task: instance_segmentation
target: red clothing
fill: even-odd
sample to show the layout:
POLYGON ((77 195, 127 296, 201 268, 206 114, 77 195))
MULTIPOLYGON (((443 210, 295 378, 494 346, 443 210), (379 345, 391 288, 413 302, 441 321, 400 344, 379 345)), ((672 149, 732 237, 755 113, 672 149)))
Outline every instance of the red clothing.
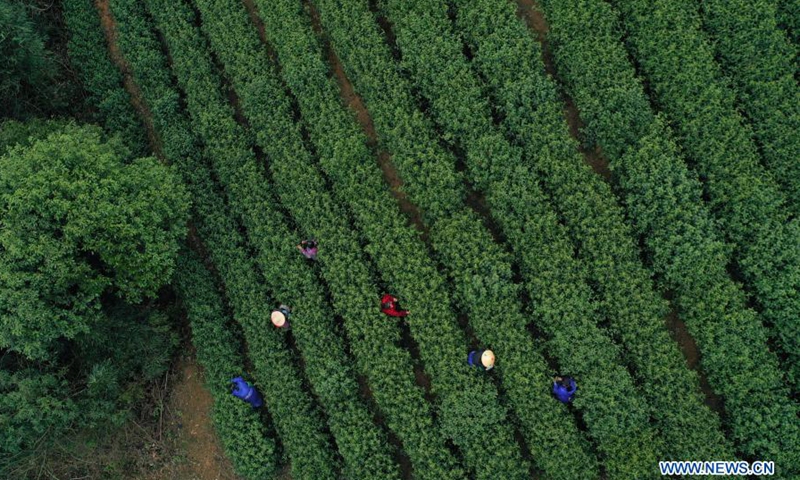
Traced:
POLYGON ((404 317, 408 315, 408 311, 404 310, 400 310, 397 303, 398 299, 388 294, 384 294, 381 300, 381 311, 385 314, 394 317, 404 317))
POLYGON ((394 305, 391 309, 384 308, 383 307, 381 311, 387 315, 394 317, 404 317, 408 315, 408 311, 404 310, 398 310, 394 308, 394 305))
POLYGON ((384 294, 381 299, 381 303, 384 304, 390 303, 399 301, 398 300, 398 299, 389 294, 384 294))

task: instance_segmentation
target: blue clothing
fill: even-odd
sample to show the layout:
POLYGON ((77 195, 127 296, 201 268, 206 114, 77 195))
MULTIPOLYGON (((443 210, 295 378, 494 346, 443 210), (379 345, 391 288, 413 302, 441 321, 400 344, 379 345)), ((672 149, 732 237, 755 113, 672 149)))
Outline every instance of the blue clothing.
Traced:
POLYGON ((257 389, 248 382, 247 382, 241 377, 236 377, 230 381, 235 384, 235 388, 231 394, 251 404, 252 408, 260 408, 263 404, 263 400, 257 389))
POLYGON ((474 367, 478 367, 484 370, 488 370, 493 367, 486 368, 488 367, 484 366, 481 360, 483 353, 487 350, 474 350, 468 353, 468 365, 474 367))
POLYGON ((563 386, 558 382, 554 382, 553 387, 553 392, 557 399, 563 403, 569 403, 572 399, 577 387, 574 378, 568 378, 569 388, 563 386))
MULTIPOLYGON (((475 357, 477 353, 479 352, 474 350, 469 352, 468 357, 468 364, 471 366, 478 366, 475 361, 475 357)), ((478 358, 480 358, 480 355, 478 355, 478 358)))

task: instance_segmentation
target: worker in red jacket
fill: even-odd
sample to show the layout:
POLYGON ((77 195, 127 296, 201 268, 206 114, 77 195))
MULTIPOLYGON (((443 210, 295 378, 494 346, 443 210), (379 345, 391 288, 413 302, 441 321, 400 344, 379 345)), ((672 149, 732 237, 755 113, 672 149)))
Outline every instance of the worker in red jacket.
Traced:
POLYGON ((398 299, 388 294, 383 294, 381 301, 381 311, 387 315, 394 317, 404 317, 408 315, 409 311, 401 309, 399 303, 398 299))

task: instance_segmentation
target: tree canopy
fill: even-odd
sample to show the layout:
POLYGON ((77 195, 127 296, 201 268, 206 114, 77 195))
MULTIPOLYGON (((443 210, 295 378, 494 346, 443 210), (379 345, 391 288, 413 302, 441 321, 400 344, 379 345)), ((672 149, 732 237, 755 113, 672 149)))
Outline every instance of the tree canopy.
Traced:
POLYGON ((188 197, 176 173, 153 158, 140 158, 128 164, 122 163, 127 153, 119 141, 104 141, 102 130, 93 126, 79 127, 72 125, 26 147, 21 145, 10 148, 0 160, 0 347, 21 353, 32 359, 44 359, 59 338, 69 339, 90 331, 103 317, 103 299, 116 297, 133 304, 153 295, 172 275, 180 240, 185 236, 188 213, 188 197))

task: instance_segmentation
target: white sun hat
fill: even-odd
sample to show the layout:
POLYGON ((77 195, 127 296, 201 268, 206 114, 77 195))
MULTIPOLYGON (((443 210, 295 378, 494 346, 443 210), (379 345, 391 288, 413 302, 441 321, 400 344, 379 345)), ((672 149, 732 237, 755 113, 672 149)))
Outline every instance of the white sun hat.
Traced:
POLYGON ((481 356, 481 361, 482 365, 488 369, 493 368, 495 361, 495 357, 494 353, 490 350, 485 350, 481 356))
POLYGON ((274 325, 279 328, 283 327, 286 322, 286 317, 284 313, 279 310, 274 310, 271 314, 271 320, 274 325))

